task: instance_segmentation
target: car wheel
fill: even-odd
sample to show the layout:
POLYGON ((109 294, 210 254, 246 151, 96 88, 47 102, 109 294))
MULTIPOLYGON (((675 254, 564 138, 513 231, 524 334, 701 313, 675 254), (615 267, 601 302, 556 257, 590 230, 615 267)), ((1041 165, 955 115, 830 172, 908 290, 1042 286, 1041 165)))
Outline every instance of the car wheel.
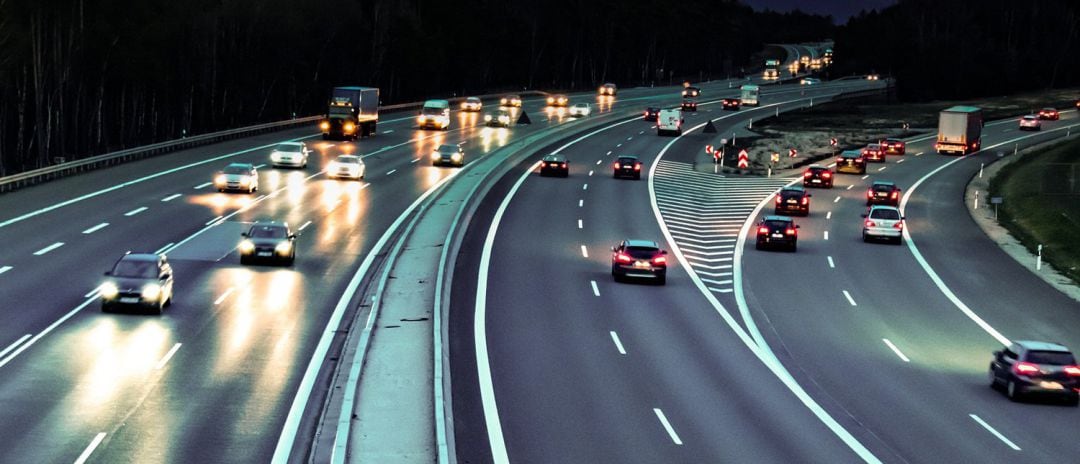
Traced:
POLYGON ((102 303, 101 308, 102 312, 105 313, 112 313, 112 306, 106 303, 102 303))
POLYGON ((666 285, 666 275, 660 275, 657 279, 657 285, 661 285, 662 286, 666 285))
POLYGON ((1009 399, 1013 401, 1020 401, 1022 395, 1014 381, 1010 380, 1007 384, 1006 390, 1006 394, 1009 399))
POLYGON ((241 256, 240 259, 240 263, 241 265, 245 265, 249 264, 249 260, 247 257, 243 256, 241 256))
POLYGON ((641 178, 640 174, 635 174, 634 179, 636 180, 640 180, 641 178))
POLYGON ((862 238, 863 242, 869 242, 869 236, 864 232, 863 231, 862 238))
POLYGON ((173 303, 173 297, 172 293, 170 293, 164 304, 165 307, 171 307, 173 303))
POLYGON ((1075 394, 1070 397, 1066 399, 1066 404, 1072 407, 1076 407, 1080 406, 1080 394, 1075 394))
POLYGON ((327 134, 323 134, 322 137, 323 140, 329 140, 330 138, 331 137, 327 134))
POLYGON ((762 250, 763 248, 763 244, 760 242, 756 242, 755 245, 755 249, 758 250, 762 250))
POLYGON ((618 283, 620 283, 624 281, 624 277, 621 275, 614 272, 613 271, 612 276, 614 281, 618 283))
POLYGON ((794 243, 794 242, 790 244, 789 249, 790 252, 796 252, 797 250, 797 243, 794 243))
POLYGON ((903 241, 903 239, 901 235, 900 237, 896 237, 894 243, 897 245, 902 245, 903 241))
POLYGON ((219 193, 223 193, 224 191, 225 190, 220 188, 218 189, 217 189, 219 193))
POLYGON ((994 372, 993 368, 991 367, 988 372, 989 372, 988 376, 989 380, 989 387, 992 389, 996 390, 998 387, 998 381, 994 372))

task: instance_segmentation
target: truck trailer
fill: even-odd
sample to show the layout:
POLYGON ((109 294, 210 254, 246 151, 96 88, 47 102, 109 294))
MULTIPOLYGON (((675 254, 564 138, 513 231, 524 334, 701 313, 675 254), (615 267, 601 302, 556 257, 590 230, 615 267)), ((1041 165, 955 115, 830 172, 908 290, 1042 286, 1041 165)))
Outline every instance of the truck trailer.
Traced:
POLYGON ((378 118, 379 88, 349 86, 347 87, 335 87, 330 96, 326 117, 319 123, 324 139, 353 139, 375 135, 378 118))
POLYGON ((935 149, 939 153, 957 153, 963 155, 973 152, 978 151, 981 145, 981 131, 983 124, 981 108, 966 106, 955 106, 941 111, 939 117, 939 129, 935 149))

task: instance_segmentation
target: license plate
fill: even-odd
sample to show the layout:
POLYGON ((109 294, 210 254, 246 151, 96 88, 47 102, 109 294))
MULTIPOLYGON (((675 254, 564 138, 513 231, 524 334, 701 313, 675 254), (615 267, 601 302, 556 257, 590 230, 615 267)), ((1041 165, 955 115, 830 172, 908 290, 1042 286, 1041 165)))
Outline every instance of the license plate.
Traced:
POLYGON ((771 235, 774 238, 782 238, 783 236, 784 235, 779 233, 775 233, 771 235))
POLYGON ((649 268, 649 266, 648 262, 644 261, 636 261, 633 266, 633 267, 638 268, 649 268))
POLYGON ((790 199, 786 201, 788 202, 786 203, 791 204, 797 204, 797 200, 791 199, 790 199))
POLYGON ((1045 389, 1058 390, 1064 389, 1063 385, 1058 382, 1052 381, 1040 381, 1040 387, 1045 389))
POLYGON ((876 196, 881 197, 886 197, 887 195, 887 194, 883 192, 880 192, 876 194, 878 195, 876 196))
POLYGON ((819 179, 814 179, 813 178, 812 183, 819 183, 822 181, 819 179))
POLYGON ((139 302, 139 298, 135 297, 124 297, 120 298, 120 303, 137 303, 139 302))
POLYGON ((258 251, 257 256, 263 257, 267 257, 272 255, 272 253, 270 252, 259 252, 258 251))

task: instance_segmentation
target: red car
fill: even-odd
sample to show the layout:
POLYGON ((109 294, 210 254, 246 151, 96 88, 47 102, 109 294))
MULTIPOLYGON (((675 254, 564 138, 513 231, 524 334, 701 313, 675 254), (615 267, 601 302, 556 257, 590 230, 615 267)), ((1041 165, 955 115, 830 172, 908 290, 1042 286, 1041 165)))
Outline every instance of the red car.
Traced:
POLYGON ((1059 111, 1053 108, 1044 108, 1039 111, 1038 116, 1039 120, 1059 120, 1060 116, 1059 111))
POLYGON ((885 153, 880 144, 874 143, 866 146, 862 151, 864 159, 868 162, 885 162, 885 153))
POLYGON ((888 138, 880 142, 880 145, 884 150, 886 154, 905 155, 906 153, 906 142, 902 140, 894 138, 888 138))

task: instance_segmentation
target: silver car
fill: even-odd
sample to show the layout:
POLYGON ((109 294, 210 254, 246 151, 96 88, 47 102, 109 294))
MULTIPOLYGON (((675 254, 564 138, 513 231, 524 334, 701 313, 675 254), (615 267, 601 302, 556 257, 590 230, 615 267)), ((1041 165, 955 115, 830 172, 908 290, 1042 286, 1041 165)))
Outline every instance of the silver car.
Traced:
POLYGON ((360 157, 352 155, 339 155, 335 160, 330 162, 326 171, 328 177, 332 179, 336 178, 341 179, 351 179, 360 180, 365 177, 366 169, 366 165, 360 157))
POLYGON ((864 242, 874 239, 883 239, 893 241, 897 244, 902 243, 903 225, 904 219, 899 209, 893 206, 875 205, 870 207, 868 213, 862 215, 864 219, 863 224, 862 235, 864 242))
POLYGON ((219 192, 230 191, 244 191, 251 193, 258 190, 258 177, 256 168, 251 163, 232 163, 228 165, 214 177, 214 185, 219 192))
POLYGON ((282 142, 276 146, 269 156, 274 167, 285 167, 306 168, 310 151, 304 142, 282 142))

